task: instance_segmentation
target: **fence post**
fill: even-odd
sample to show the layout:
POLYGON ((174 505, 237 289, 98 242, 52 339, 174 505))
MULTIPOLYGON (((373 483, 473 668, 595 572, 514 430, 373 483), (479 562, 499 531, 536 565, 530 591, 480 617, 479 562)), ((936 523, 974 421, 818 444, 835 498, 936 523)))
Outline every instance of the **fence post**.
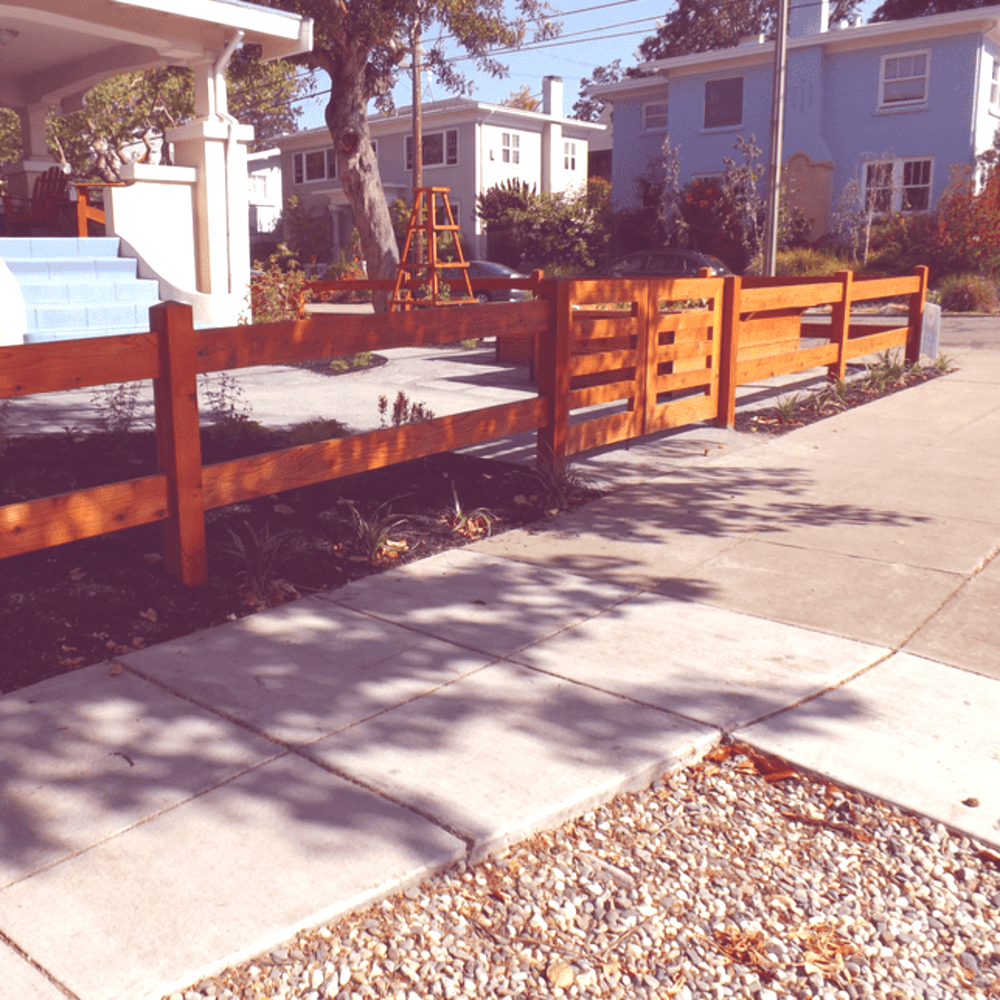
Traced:
POLYGON ((150 329, 159 335, 161 376, 154 380, 155 420, 159 471, 167 477, 170 515, 163 525, 164 567, 188 585, 203 584, 207 576, 204 505, 197 391, 196 335, 193 326, 191 306, 175 302, 164 302, 150 308, 150 329))
POLYGON ((537 381, 539 392, 548 398, 548 423, 537 432, 537 461, 540 466, 550 465, 557 470, 566 462, 569 419, 569 398, 571 379, 570 369, 572 324, 571 295, 572 281, 562 280, 555 282, 547 282, 539 287, 542 295, 553 303, 553 326, 538 339, 537 381))
POLYGON ((739 342, 741 291, 741 278, 737 276, 724 278, 721 329, 721 341, 719 350, 718 393, 718 405, 715 426, 731 428, 735 425, 735 404, 739 342))
POLYGON ((914 274, 919 278, 920 286, 918 291, 911 294, 909 305, 908 330, 905 351, 905 361, 911 364, 916 364, 919 360, 925 303, 929 272, 928 267, 921 265, 914 268, 914 274))
POLYGON ((831 328, 830 340, 837 344, 837 361, 827 367, 828 377, 832 382, 842 380, 846 374, 846 346, 849 334, 853 286, 853 271, 839 271, 835 273, 835 279, 841 282, 842 288, 840 301, 832 305, 831 328))

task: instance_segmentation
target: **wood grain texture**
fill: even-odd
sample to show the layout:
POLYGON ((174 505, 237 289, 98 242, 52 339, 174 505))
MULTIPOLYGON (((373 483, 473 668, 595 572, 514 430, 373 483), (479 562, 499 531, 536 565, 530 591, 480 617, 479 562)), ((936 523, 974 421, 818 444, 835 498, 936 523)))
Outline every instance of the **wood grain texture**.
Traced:
POLYGON ((156 334, 142 333, 116 336, 85 338, 50 343, 26 344, 0 347, 0 398, 12 398, 26 395, 154 378, 161 374, 156 334))
POLYGON ((59 495, 7 505, 0 507, 0 559, 165 519, 169 516, 166 476, 157 475, 124 481, 59 495))

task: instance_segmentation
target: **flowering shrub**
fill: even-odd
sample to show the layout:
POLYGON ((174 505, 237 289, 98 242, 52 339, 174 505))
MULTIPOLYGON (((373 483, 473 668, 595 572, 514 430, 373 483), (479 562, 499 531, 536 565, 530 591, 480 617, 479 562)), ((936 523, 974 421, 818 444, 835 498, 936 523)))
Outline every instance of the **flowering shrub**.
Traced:
POLYGON ((292 268, 287 270, 282 267, 279 253, 271 256, 265 266, 257 262, 251 277, 250 292, 251 323, 261 323, 300 318, 304 312, 304 305, 307 292, 305 272, 292 268))

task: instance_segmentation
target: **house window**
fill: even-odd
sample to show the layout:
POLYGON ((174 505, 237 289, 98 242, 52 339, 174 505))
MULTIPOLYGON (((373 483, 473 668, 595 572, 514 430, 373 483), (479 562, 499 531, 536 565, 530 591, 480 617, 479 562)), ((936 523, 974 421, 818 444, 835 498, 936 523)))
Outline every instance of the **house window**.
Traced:
POLYGON ((887 108, 922 104, 926 103, 929 63, 929 52, 923 51, 882 57, 881 107, 887 108))
MULTIPOLYGON (((436 225, 440 226, 447 225, 449 221, 443 205, 438 205, 435 209, 435 213, 436 225)), ((459 203, 450 201, 449 206, 451 209, 452 217, 455 225, 460 225, 459 203)))
POLYGON ((519 135, 515 133, 508 133, 504 132, 502 135, 502 162, 506 163, 519 164, 519 135))
POLYGON ((733 77, 724 79, 705 81, 705 92, 704 126, 707 129, 738 126, 742 125, 743 91, 743 77, 733 77))
POLYGON ((643 126, 644 130, 662 130, 667 128, 667 112, 668 106, 666 102, 659 102, 655 103, 648 103, 643 106, 643 126))
POLYGON ((336 178, 336 154, 334 148, 293 154, 293 179, 295 184, 336 178))
POLYGON ((990 106, 993 111, 1000 113, 1000 61, 994 59, 992 65, 992 76, 990 92, 990 106))
POLYGON ((575 142, 564 142, 564 170, 576 171, 576 146, 575 142))
POLYGON ((929 210, 932 169, 932 159, 922 158, 918 159, 898 159, 866 163, 865 168, 865 208, 877 214, 883 214, 891 211, 914 212, 929 210))
MULTIPOLYGON (((423 166, 428 167, 444 165, 456 165, 458 161, 458 132, 455 128, 443 131, 424 133, 422 139, 423 166)), ((413 170, 413 157, 412 136, 407 136, 405 140, 405 151, 406 169, 413 170)))

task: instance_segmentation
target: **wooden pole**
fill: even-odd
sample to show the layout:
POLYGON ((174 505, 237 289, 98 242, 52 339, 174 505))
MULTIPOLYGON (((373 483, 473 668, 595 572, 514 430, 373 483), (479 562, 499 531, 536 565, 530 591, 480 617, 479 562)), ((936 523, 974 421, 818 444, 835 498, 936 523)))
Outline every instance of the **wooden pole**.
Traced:
POLYGON ((842 380, 846 373, 846 348, 849 335, 853 285, 853 271, 838 271, 834 277, 842 284, 841 301, 832 304, 831 329, 830 340, 837 345, 837 362, 828 366, 828 378, 832 381, 842 380))
POLYGON ((721 326, 721 341, 719 353, 718 395, 718 413, 715 426, 731 428, 735 426, 735 396, 736 392, 740 321, 741 281, 740 277, 726 277, 724 281, 721 326))
POLYGON ((554 302, 554 326, 540 335, 538 348, 537 376, 539 393, 549 399, 548 423, 537 432, 537 461, 540 466, 551 465, 555 470, 564 466, 567 456, 569 417, 570 370, 572 323, 572 282, 564 280, 556 282, 545 282, 541 287, 542 296, 554 302))
POLYGON ((159 471, 167 477, 170 515, 163 523, 164 568, 187 584, 203 584, 207 577, 204 506, 197 392, 197 340, 193 325, 191 306, 175 302, 164 302, 150 308, 150 329, 158 334, 162 375, 154 380, 154 396, 158 463, 159 471))
POLYGON ((907 340, 905 350, 905 361, 911 364, 916 364, 919 360, 922 330, 929 271, 927 266, 920 265, 916 267, 914 272, 920 282, 920 289, 910 295, 907 340))

